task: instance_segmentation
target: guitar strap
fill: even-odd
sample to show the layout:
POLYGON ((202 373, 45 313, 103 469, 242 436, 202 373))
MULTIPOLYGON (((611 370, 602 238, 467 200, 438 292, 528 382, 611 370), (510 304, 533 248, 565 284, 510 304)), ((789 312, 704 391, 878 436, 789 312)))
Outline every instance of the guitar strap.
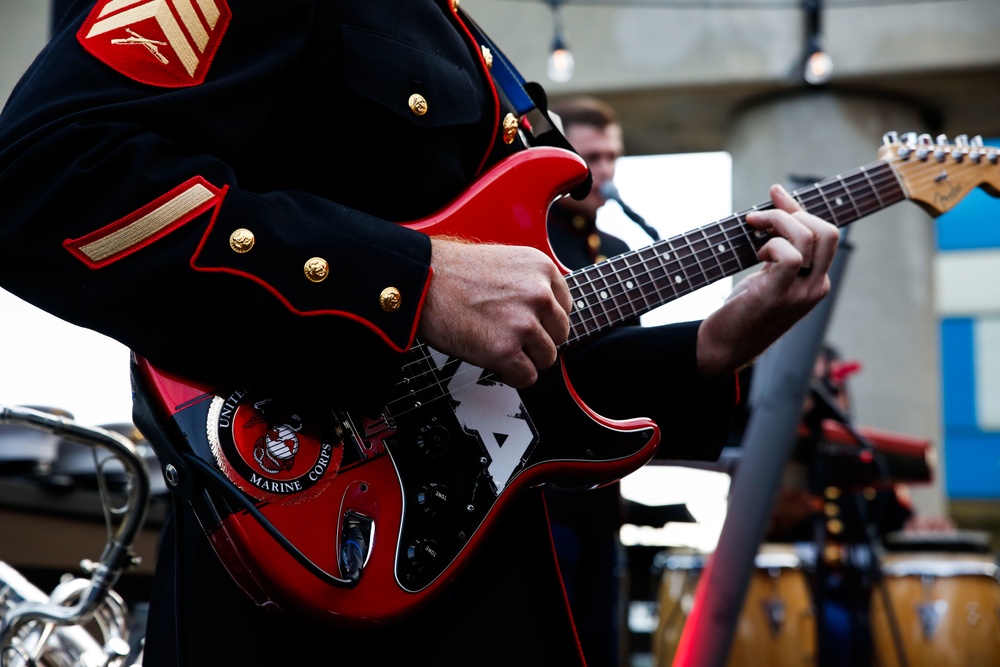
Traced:
MULTIPOLYGON (((458 12, 479 46, 488 48, 493 57, 493 63, 490 72, 496 85, 497 92, 501 99, 501 104, 513 109, 522 118, 521 129, 529 139, 528 144, 532 146, 550 146, 576 152, 561 131, 561 126, 554 122, 548 111, 547 95, 540 84, 526 81, 505 55, 465 11, 459 7, 458 12)), ((589 193, 592 183, 592 175, 588 172, 587 178, 571 191, 570 195, 576 199, 583 199, 589 193)))

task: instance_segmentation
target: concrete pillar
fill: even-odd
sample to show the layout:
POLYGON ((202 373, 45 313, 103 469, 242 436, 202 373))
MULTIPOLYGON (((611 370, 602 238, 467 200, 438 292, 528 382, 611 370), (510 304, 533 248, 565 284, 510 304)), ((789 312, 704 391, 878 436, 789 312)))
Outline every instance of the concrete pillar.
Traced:
POLYGON ((48 39, 50 14, 49 3, 41 0, 1 0, 0 5, 0 105, 5 101, 16 83, 35 56, 42 48, 48 39))
MULTIPOLYGON (((933 306, 932 271, 935 242, 933 220, 912 202, 902 202, 852 224, 848 237, 853 247, 826 339, 848 359, 861 360, 863 371, 851 378, 850 385, 856 423, 931 440, 938 453, 942 440, 938 323, 933 306)), ((919 110, 899 101, 834 93, 826 90, 804 90, 761 101, 742 109, 732 123, 727 147, 733 158, 733 204, 737 211, 765 201, 770 183, 779 182, 788 187, 794 177, 805 176, 810 183, 875 161, 884 131, 925 131, 919 110)), ((943 455, 935 456, 934 483, 910 486, 918 512, 932 515, 947 514, 943 490, 943 455)))

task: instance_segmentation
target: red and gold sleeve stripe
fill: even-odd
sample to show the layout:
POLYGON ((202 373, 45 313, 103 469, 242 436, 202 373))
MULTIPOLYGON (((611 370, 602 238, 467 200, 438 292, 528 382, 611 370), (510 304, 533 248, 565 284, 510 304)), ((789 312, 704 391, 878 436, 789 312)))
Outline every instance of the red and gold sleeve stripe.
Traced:
POLYGON ((199 176, 187 181, 139 209, 104 227, 82 237, 64 240, 63 247, 92 269, 102 268, 119 260, 154 242, 189 222, 208 210, 218 207, 225 196, 226 188, 217 188, 199 176))

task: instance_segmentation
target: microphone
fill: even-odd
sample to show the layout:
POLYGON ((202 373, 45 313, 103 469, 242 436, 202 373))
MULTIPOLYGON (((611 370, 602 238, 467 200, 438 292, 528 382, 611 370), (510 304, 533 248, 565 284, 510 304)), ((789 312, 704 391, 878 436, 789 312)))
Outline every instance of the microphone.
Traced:
POLYGON ((628 217, 640 227, 655 241, 660 240, 660 236, 656 229, 649 225, 642 216, 636 212, 623 201, 616 186, 611 180, 603 184, 599 189, 600 194, 607 199, 616 201, 619 205, 624 213, 628 217))

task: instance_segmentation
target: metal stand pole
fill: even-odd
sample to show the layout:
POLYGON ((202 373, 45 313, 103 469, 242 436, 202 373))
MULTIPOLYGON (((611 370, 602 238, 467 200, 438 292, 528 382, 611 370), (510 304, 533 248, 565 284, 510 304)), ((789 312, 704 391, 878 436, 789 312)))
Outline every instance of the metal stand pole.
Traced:
POLYGON ((742 444, 743 454, 731 488, 729 508, 716 550, 707 563, 698 585, 692 610, 684 629, 674 661, 674 667, 723 667, 726 663, 738 619, 744 602, 758 547, 763 536, 779 486, 783 469, 794 448, 798 423, 815 360, 822 344, 845 270, 849 249, 844 228, 838 252, 830 269, 831 293, 764 353, 756 365, 749 398, 750 418, 742 444))

